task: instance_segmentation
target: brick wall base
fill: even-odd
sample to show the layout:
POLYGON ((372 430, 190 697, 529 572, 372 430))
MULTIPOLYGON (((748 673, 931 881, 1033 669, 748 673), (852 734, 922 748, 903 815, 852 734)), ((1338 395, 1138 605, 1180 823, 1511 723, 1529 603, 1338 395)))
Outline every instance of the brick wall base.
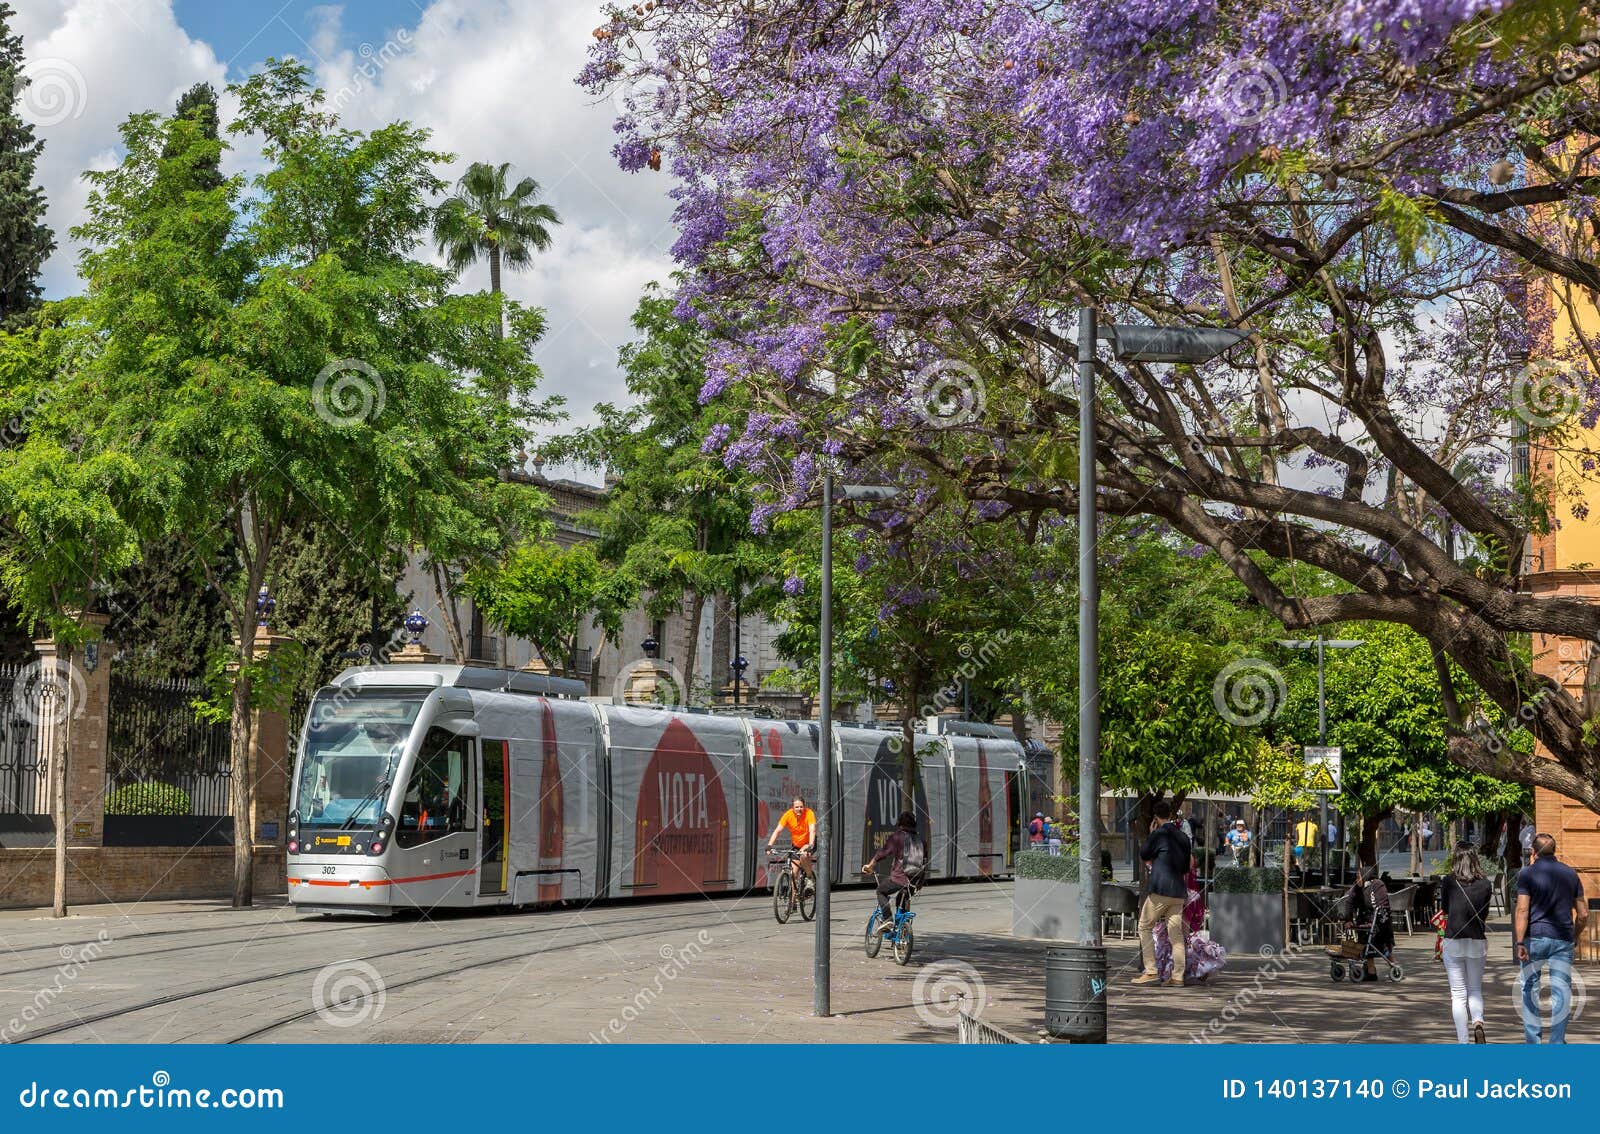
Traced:
MULTIPOLYGON (((233 847, 172 848, 102 847, 68 848, 68 905, 137 902, 147 900, 226 898, 232 895, 233 847)), ((54 854, 51 848, 0 850, 0 908, 48 907, 53 902, 54 854)), ((260 897, 286 894, 286 868, 284 847, 263 844, 254 849, 254 893, 260 897)))

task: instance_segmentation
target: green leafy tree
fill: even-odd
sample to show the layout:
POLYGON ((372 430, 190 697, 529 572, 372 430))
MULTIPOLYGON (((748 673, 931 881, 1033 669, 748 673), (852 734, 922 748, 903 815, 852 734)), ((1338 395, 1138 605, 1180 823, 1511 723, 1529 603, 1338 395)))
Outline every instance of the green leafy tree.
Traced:
MULTIPOLYGON (((1332 799, 1339 814, 1362 819, 1361 862, 1376 863, 1378 824, 1396 809, 1464 816, 1482 816, 1529 806, 1529 788, 1468 770, 1449 760, 1446 717, 1429 642, 1406 628, 1389 624, 1363 624, 1340 631, 1365 642, 1361 648, 1328 652, 1324 665, 1329 744, 1342 748, 1343 792, 1332 799)), ((1317 741, 1317 700, 1315 666, 1302 660, 1295 663, 1287 701, 1271 728, 1275 737, 1294 748, 1317 741)), ((1467 697, 1475 695, 1471 685, 1459 671, 1451 684, 1467 697)), ((1525 743, 1525 739, 1507 737, 1511 743, 1525 743)))
POLYGON ((638 339, 624 347, 619 356, 633 404, 623 408, 601 403, 595 411, 600 423, 546 446, 547 457, 607 469, 611 477, 603 506, 584 517, 599 533, 599 555, 636 581, 651 615, 659 618, 688 605, 682 655, 687 695, 696 688, 697 646, 707 603, 716 596, 738 593, 746 609, 767 609, 776 596, 771 580, 777 568, 778 537, 751 531, 752 500, 746 475, 730 470, 719 457, 707 453, 707 442, 744 416, 735 399, 721 399, 702 406, 698 395, 704 380, 706 335, 695 323, 675 317, 673 299, 652 283, 632 317, 638 339))
POLYGON ((295 684, 298 692, 315 690, 352 662, 352 655, 377 660, 375 652, 397 635, 406 612, 405 599, 395 587, 404 565, 397 552, 369 559, 361 545, 336 528, 312 520, 286 532, 268 587, 276 603, 272 629, 297 641, 306 649, 305 665, 295 684))
MULTIPOLYGON (((971 509, 932 502, 912 517, 895 506, 834 505, 844 533, 837 533, 833 599, 834 660, 833 687, 836 702, 893 700, 901 710, 904 754, 903 805, 911 809, 919 755, 915 728, 923 716, 960 703, 962 682, 994 682, 1012 657, 1017 605, 1011 591, 1018 572, 1026 572, 1026 553, 1013 526, 978 523, 971 509)), ((816 514, 788 516, 793 546, 785 552, 787 597, 776 609, 788 625, 775 644, 811 688, 817 688, 820 656, 820 564, 816 514)))
POLYGON ((579 636, 587 619, 610 637, 620 636, 622 618, 637 600, 637 588, 630 576, 602 562, 586 543, 565 549, 551 542, 535 541, 519 545, 504 561, 472 572, 465 581, 469 592, 489 621, 531 642, 551 672, 565 673, 574 663, 579 636))
POLYGON ((23 71, 22 38, 9 30, 14 8, 0 1, 0 328, 12 323, 37 305, 40 293, 38 275, 55 246, 52 232, 44 222, 46 204, 43 192, 36 181, 36 164, 44 144, 35 137, 33 127, 21 118, 17 109, 28 80, 23 71))
POLYGON ((141 472, 124 452, 111 451, 86 456, 34 432, 23 446, 0 451, 0 516, 7 530, 0 546, 0 583, 26 623, 40 626, 57 644, 57 666, 40 668, 29 688, 21 690, 36 721, 49 772, 54 828, 54 917, 66 917, 66 849, 70 818, 67 811, 68 764, 73 745, 74 721, 82 710, 74 666, 79 650, 99 632, 85 614, 92 608, 101 579, 133 562, 138 553, 136 531, 116 504, 136 515, 145 503, 141 472))
POLYGON ((230 695, 236 906, 251 903, 252 718, 256 594, 281 562, 289 533, 314 520, 346 533, 346 557, 375 571, 398 548, 451 551, 498 544, 530 511, 530 496, 498 475, 526 438, 510 407, 532 391, 538 375, 529 353, 541 323, 533 313, 486 298, 451 294, 455 276, 416 257, 431 218, 427 200, 444 187, 433 169, 447 157, 427 148, 427 133, 402 123, 363 133, 341 127, 298 63, 276 61, 236 88, 241 114, 230 130, 258 140, 266 166, 247 186, 235 177, 212 189, 195 188, 192 172, 212 163, 220 147, 195 120, 135 114, 121 130, 126 157, 113 169, 92 174, 82 269, 89 295, 71 308, 76 353, 52 405, 67 408, 36 443, 75 446, 74 458, 87 464, 114 456, 136 464, 146 492, 160 503, 137 514, 142 535, 181 538, 194 568, 218 592, 235 645, 230 695), (500 311, 508 312, 509 336, 496 333, 500 311), (231 553, 230 571, 214 565, 231 553))

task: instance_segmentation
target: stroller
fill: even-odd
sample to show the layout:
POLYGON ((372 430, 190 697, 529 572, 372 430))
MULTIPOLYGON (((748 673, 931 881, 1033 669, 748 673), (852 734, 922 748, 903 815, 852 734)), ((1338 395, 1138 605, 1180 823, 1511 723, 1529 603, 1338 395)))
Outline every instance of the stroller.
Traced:
POLYGON ((1358 923, 1357 917, 1362 911, 1356 908, 1352 895, 1346 895, 1330 910, 1330 918, 1341 925, 1338 943, 1325 947, 1330 959, 1330 979, 1337 983, 1347 979, 1354 984, 1366 980, 1378 980, 1386 967, 1388 980, 1396 983, 1404 979, 1404 968, 1393 960, 1392 948, 1386 952, 1374 943, 1379 921, 1374 911, 1365 924, 1358 923), (1366 970, 1369 963, 1373 964, 1374 971, 1370 976, 1366 970))

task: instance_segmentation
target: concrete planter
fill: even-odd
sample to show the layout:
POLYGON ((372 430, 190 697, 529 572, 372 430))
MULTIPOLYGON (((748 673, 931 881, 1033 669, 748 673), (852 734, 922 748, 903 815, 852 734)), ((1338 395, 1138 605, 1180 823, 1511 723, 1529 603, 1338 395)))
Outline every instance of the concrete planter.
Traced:
POLYGON ((1051 940, 1076 940, 1079 912, 1080 888, 1078 884, 1046 879, 1017 877, 1014 884, 1013 899, 1013 935, 1020 938, 1051 940))
POLYGON ((1231 955, 1260 952, 1266 946, 1277 952, 1284 947, 1283 923, 1284 909, 1283 895, 1274 893, 1218 893, 1214 891, 1209 896, 1211 938, 1224 946, 1231 955))

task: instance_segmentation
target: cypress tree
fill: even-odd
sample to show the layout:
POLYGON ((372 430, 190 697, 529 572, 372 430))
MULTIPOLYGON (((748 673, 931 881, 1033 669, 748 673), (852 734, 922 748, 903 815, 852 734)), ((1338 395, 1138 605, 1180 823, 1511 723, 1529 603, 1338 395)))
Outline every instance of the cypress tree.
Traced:
POLYGON ((52 232, 43 222, 46 202, 41 188, 36 182, 36 163, 43 144, 19 114, 21 98, 27 79, 23 72, 22 40, 10 30, 11 6, 0 0, 0 328, 12 323, 39 303, 38 275, 55 246, 52 232))

